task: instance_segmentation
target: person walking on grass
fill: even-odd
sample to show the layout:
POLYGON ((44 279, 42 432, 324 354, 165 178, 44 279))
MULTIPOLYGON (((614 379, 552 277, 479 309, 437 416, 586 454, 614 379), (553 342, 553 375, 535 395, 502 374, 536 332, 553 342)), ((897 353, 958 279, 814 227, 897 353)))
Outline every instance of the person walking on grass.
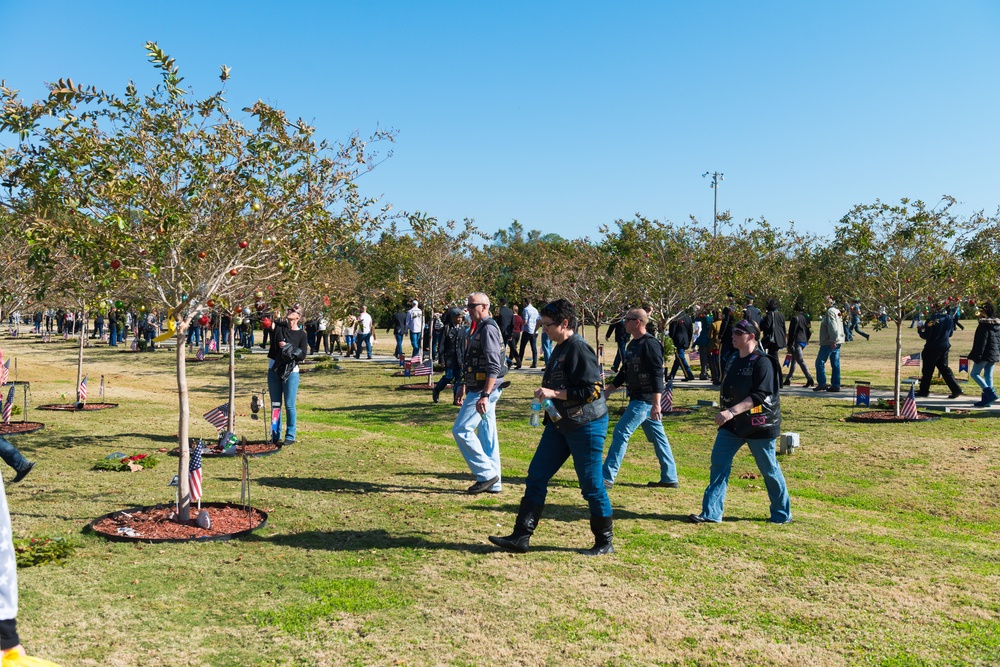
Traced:
POLYGON ((293 444, 296 440, 296 402, 300 379, 299 363, 305 359, 308 345, 306 333, 300 327, 303 314, 301 305, 296 304, 287 309, 285 320, 272 320, 268 328, 272 333, 268 355, 267 383, 272 409, 272 420, 271 441, 282 446, 293 444), (284 440, 280 440, 280 417, 283 403, 286 415, 286 428, 284 440))
POLYGON ((992 302, 988 301, 980 306, 980 318, 975 332, 973 345, 968 357, 974 364, 969 376, 982 388, 982 396, 979 402, 973 403, 977 407, 990 407, 992 403, 998 400, 998 396, 994 389, 993 378, 994 364, 1000 360, 1000 319, 995 318, 995 310, 992 302))
POLYGON ((721 411, 714 416, 718 429, 711 456, 710 479, 704 494, 701 513, 688 515, 691 523, 720 523, 723 518, 725 498, 734 457, 744 443, 748 446, 763 477, 770 502, 770 522, 782 524, 792 522, 789 492, 775 453, 776 440, 780 433, 781 419, 779 390, 780 378, 777 361, 770 355, 763 354, 759 346, 760 330, 754 322, 743 319, 733 327, 733 343, 738 353, 733 357, 725 370, 720 395, 721 411))
POLYGON ((500 493, 502 489, 499 441, 496 423, 496 404, 502 393, 502 379, 506 372, 503 337, 499 324, 490 315, 490 299, 481 291, 468 296, 467 307, 473 328, 465 355, 465 370, 466 394, 452 428, 452 434, 469 468, 477 480, 466 490, 472 495, 486 492, 500 493))
POLYGON ((590 509, 590 527, 595 539, 594 546, 582 553, 592 556, 614 553, 612 508, 601 475, 601 462, 608 421, 608 412, 598 360, 594 351, 582 336, 576 333, 578 322, 575 308, 564 298, 544 305, 540 314, 542 326, 556 345, 544 373, 541 387, 534 391, 535 400, 551 402, 544 416, 545 426, 536 450, 529 465, 525 489, 512 533, 506 536, 489 536, 490 542, 504 550, 519 553, 526 552, 543 510, 549 482, 567 460, 572 457, 581 492, 590 509))
POLYGON ((788 353, 792 358, 789 371, 783 382, 783 386, 790 386, 796 365, 800 367, 806 378, 806 384, 802 386, 807 389, 815 384, 804 359, 804 350, 811 337, 811 329, 809 321, 804 312, 804 305, 800 302, 795 305, 796 313, 789 322, 787 338, 788 353))
POLYGON ((921 355, 922 373, 919 389, 915 396, 922 397, 929 396, 930 385, 933 378, 934 369, 938 370, 951 392, 948 399, 955 399, 963 393, 955 379, 954 374, 949 365, 948 358, 951 337, 954 331, 954 321, 943 307, 937 304, 935 313, 927 318, 924 324, 918 328, 918 335, 926 341, 921 355))
POLYGON ((820 330, 820 346, 816 361, 816 372, 818 385, 812 391, 820 391, 839 392, 841 388, 840 355, 841 348, 845 341, 845 333, 840 311, 836 308, 835 301, 832 296, 826 296, 827 309, 821 321, 820 330), (825 365, 829 359, 832 371, 831 384, 827 384, 825 365))
POLYGON ((632 340, 627 347, 621 369, 605 388, 606 397, 624 385, 628 387, 629 403, 613 432, 612 441, 603 465, 603 479, 605 486, 611 487, 615 482, 631 436, 640 425, 647 438, 651 442, 660 465, 660 478, 647 484, 651 487, 678 488, 678 480, 676 466, 668 439, 663 429, 661 399, 664 389, 664 356, 662 344, 646 332, 647 314, 643 309, 632 309, 625 314, 623 320, 632 340))

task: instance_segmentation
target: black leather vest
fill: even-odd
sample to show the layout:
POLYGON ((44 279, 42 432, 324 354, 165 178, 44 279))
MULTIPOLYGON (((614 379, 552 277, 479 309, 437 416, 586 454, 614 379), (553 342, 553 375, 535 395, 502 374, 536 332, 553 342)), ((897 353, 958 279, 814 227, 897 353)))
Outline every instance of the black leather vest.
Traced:
POLYGON ((742 437, 751 438, 778 437, 781 420, 779 392, 781 379, 779 362, 773 357, 756 351, 744 358, 735 353, 727 365, 720 393, 720 405, 722 410, 729 409, 747 398, 753 390, 758 388, 753 386, 753 370, 757 363, 769 363, 773 370, 773 386, 763 388, 770 392, 764 403, 736 416, 723 426, 742 437))
POLYGON ((629 344, 625 354, 625 362, 626 380, 629 397, 638 400, 651 401, 656 390, 654 380, 656 369, 649 368, 642 353, 647 345, 652 345, 660 348, 660 354, 662 359, 662 344, 652 336, 647 335, 642 338, 634 340, 629 344))
MULTIPOLYGON (((592 355, 596 368, 596 356, 582 337, 575 335, 570 339, 556 347, 546 364, 542 383, 543 387, 556 390, 568 389, 573 386, 587 382, 585 378, 568 377, 565 368, 565 358, 569 352, 579 346, 585 348, 577 352, 592 355)), ((609 412, 602 392, 599 397, 592 401, 551 399, 562 418, 554 424, 562 432, 571 432, 585 424, 605 416, 609 412)), ((544 420, 548 421, 547 414, 544 420)))
MULTIPOLYGON (((495 320, 491 318, 482 319, 477 325, 475 332, 470 335, 465 361, 465 377, 468 391, 479 391, 485 387, 488 373, 489 361, 483 346, 483 339, 488 327, 495 327, 500 332, 499 326, 495 320)), ((506 372, 506 365, 501 357, 500 369, 496 379, 502 378, 506 372)), ((502 331, 500 337, 502 341, 502 331)))

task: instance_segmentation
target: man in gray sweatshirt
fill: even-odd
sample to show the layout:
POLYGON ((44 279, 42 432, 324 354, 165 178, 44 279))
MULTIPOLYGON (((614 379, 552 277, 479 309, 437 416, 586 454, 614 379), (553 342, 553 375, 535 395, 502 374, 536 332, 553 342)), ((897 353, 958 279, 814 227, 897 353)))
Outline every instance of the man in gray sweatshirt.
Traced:
POLYGON ((832 296, 826 296, 827 309, 821 321, 819 342, 820 346, 816 361, 817 380, 818 384, 812 391, 820 391, 839 392, 841 388, 840 365, 840 349, 845 340, 845 333, 840 311, 835 307, 835 301, 832 296), (826 379, 825 366, 826 360, 830 361, 832 372, 831 382, 828 386, 826 379))

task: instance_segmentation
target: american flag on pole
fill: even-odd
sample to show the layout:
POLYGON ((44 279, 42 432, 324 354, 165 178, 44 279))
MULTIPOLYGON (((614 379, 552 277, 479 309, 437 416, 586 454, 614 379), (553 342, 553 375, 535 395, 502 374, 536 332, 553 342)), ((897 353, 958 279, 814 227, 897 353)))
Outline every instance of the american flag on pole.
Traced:
POLYGON ((207 412, 203 416, 206 420, 220 431, 224 430, 228 424, 229 412, 229 404, 227 402, 207 412))
POLYGON ((661 412, 667 413, 672 411, 673 401, 673 396, 672 392, 673 386, 673 381, 671 380, 666 383, 664 391, 661 397, 661 412))
POLYGON ((920 366, 921 362, 921 353, 915 353, 902 358, 902 366, 920 366))
POLYGON ((0 385, 6 384, 9 375, 10 365, 10 359, 8 359, 2 364, 0 364, 0 385))
POLYGON ((700 354, 697 350, 693 350, 689 352, 688 358, 689 362, 693 362, 700 361, 700 354))
POLYGON ((199 361, 204 361, 205 359, 205 352, 203 348, 199 347, 196 353, 196 360, 199 361))
POLYGON ((902 404, 900 414, 904 419, 915 420, 918 416, 915 395, 914 386, 912 383, 908 393, 902 404))
POLYGON ((2 415, 3 423, 8 424, 11 422, 11 418, 14 399, 15 386, 11 386, 2 409, 2 415))
POLYGON ((200 441, 191 454, 189 469, 189 479, 191 500, 199 501, 202 495, 202 454, 204 445, 200 441))
POLYGON ((423 363, 418 363, 417 365, 413 366, 411 371, 413 376, 428 376, 432 374, 432 362, 433 361, 429 360, 423 363))
POLYGON ((130 345, 130 349, 133 351, 137 351, 138 349, 138 341, 134 336, 132 342, 130 345))
POLYGON ((87 377, 88 376, 84 375, 78 387, 78 402, 82 403, 86 403, 87 393, 87 377))

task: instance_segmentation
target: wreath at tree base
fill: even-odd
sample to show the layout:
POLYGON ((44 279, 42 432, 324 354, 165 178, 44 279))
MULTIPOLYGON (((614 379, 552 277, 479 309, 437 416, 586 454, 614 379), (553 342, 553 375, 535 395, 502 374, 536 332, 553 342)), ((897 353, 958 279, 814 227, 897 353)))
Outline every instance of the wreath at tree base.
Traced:
POLYGON ((87 403, 83 404, 75 403, 69 403, 65 404, 47 404, 38 406, 36 410, 63 411, 93 411, 117 408, 119 404, 115 403, 87 403))
POLYGON ((87 528, 109 541, 159 543, 197 541, 223 541, 244 536, 267 525, 268 513, 262 510, 229 503, 202 503, 201 509, 206 512, 210 522, 210 528, 199 527, 196 518, 200 510, 191 505, 192 519, 184 524, 174 519, 174 504, 169 504, 132 508, 109 513, 92 521, 87 528))
POLYGON ((866 412, 856 413, 846 418, 846 421, 856 423, 894 423, 917 422, 925 422, 937 420, 942 416, 928 413, 919 412, 916 419, 909 419, 902 416, 897 417, 893 411, 868 411, 866 412))
POLYGON ((8 424, 0 423, 0 435, 5 437, 10 436, 30 433, 44 429, 44 423, 28 421, 12 422, 8 424))

